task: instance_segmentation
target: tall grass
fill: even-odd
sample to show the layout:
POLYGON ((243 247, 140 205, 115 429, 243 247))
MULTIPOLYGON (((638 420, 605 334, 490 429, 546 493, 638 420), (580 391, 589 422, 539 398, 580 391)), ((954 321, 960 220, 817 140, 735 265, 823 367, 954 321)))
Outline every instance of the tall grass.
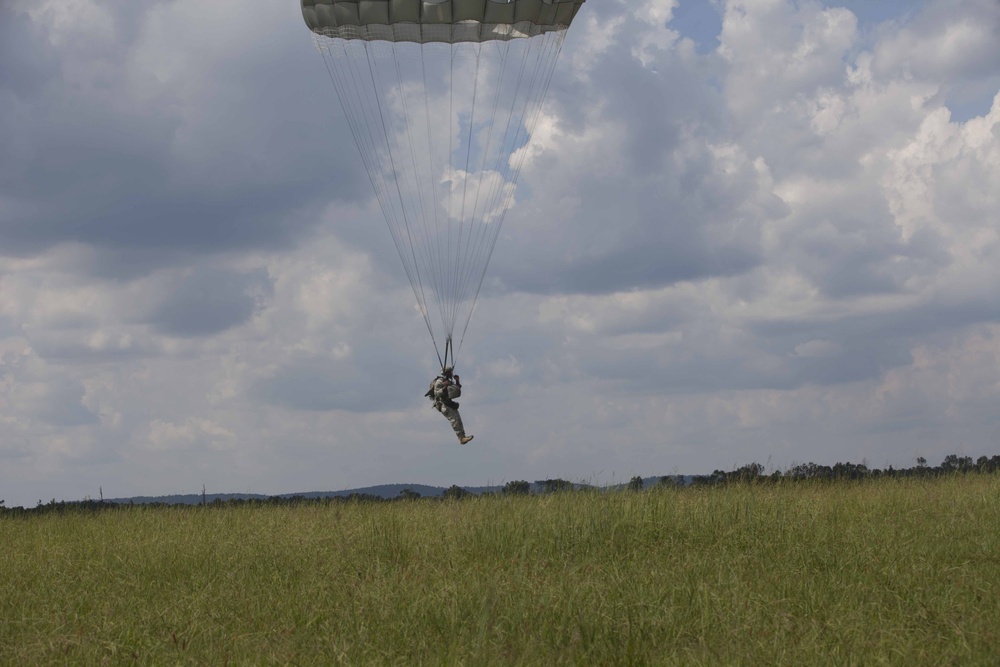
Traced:
POLYGON ((665 664, 1000 665, 1000 476, 964 475, 936 479, 653 490, 639 493, 568 492, 541 496, 468 498, 460 501, 285 507, 129 508, 97 514, 46 515, 0 521, 0 662, 7 664, 665 664))

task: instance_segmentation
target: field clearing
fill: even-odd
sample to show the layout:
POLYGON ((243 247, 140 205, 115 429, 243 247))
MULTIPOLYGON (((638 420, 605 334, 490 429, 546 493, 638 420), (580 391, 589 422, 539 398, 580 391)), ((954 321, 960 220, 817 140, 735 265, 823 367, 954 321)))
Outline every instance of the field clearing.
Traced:
POLYGON ((364 664, 975 665, 1000 665, 1000 475, 967 474, 938 478, 660 489, 638 492, 566 492, 543 495, 329 505, 142 508, 0 519, 4 567, 0 574, 0 664, 364 664))

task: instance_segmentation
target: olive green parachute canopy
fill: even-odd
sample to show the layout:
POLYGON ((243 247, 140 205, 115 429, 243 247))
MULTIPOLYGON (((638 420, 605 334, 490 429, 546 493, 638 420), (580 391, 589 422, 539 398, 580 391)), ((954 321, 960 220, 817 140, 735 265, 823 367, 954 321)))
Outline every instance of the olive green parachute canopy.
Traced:
POLYGON ((303 16, 308 27, 318 34, 345 39, 355 39, 418 42, 474 42, 530 36, 568 28, 584 0, 301 0, 303 16))
POLYGON ((585 0, 300 0, 303 14, 336 91, 343 112, 332 114, 333 124, 349 126, 441 365, 453 365, 470 322, 505 215, 516 203, 518 174, 530 155, 531 132, 543 114, 543 104, 567 30, 585 0))

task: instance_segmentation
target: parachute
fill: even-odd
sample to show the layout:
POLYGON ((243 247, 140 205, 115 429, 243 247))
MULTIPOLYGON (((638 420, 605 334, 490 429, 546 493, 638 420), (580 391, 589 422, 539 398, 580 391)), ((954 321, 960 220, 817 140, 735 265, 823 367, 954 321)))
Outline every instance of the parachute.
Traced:
POLYGON ((474 310, 506 214, 515 202, 516 182, 567 30, 585 0, 301 0, 303 17, 320 51, 433 343, 441 366, 454 365, 474 310))

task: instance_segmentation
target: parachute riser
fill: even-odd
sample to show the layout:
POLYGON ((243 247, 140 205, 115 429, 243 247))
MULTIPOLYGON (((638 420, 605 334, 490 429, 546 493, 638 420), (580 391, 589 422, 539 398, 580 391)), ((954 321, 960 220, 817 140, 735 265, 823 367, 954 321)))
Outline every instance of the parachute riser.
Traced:
POLYGON ((454 350, 451 337, 450 336, 446 338, 443 358, 439 357, 441 364, 442 371, 446 368, 450 367, 450 368, 454 369, 456 363, 455 360, 455 350, 454 350))

